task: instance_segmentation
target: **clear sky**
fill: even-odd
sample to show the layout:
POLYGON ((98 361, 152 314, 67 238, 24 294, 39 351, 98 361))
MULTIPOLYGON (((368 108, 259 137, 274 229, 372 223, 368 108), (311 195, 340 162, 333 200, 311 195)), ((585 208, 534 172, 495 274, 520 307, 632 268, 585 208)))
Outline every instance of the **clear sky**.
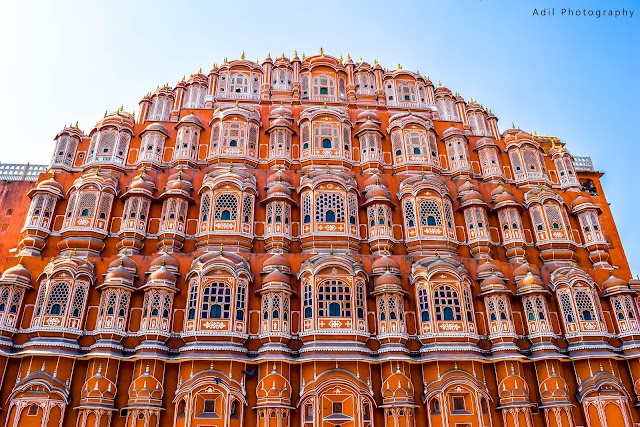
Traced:
POLYGON ((467 98, 473 97, 497 114, 502 131, 513 123, 523 129, 561 137, 573 155, 592 155, 597 169, 605 172, 604 184, 633 272, 640 273, 640 236, 637 219, 640 215, 640 200, 636 194, 640 154, 636 103, 640 97, 640 0, 581 1, 577 0, 426 0, 413 2, 391 1, 229 1, 29 1, 4 2, 0 22, 0 81, 4 85, 0 102, 0 121, 3 131, 0 163, 49 163, 54 135, 66 124, 77 122, 87 134, 108 109, 134 110, 142 96, 160 84, 176 82, 201 68, 206 72, 225 57, 239 58, 243 50, 248 59, 264 59, 267 54, 317 53, 321 45, 332 56, 350 53, 353 59, 378 60, 383 67, 417 70, 467 98), (632 18, 561 16, 562 8, 635 10, 632 18), (533 10, 555 7, 555 17, 533 17, 533 10))

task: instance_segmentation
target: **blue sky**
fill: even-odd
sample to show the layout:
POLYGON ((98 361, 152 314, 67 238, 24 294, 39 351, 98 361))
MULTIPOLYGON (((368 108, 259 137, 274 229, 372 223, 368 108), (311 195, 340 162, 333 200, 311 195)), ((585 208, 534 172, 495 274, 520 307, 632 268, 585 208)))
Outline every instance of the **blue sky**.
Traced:
POLYGON ((640 151, 635 123, 639 123, 636 106, 640 93, 640 0, 604 1, 548 0, 539 1, 463 0, 405 2, 397 1, 352 1, 292 2, 281 0, 273 2, 144 1, 10 2, 4 5, 0 23, 3 95, 0 99, 0 120, 4 134, 0 161, 4 163, 49 163, 54 135, 66 124, 77 122, 86 133, 105 112, 123 106, 128 112, 136 108, 140 97, 160 84, 173 83, 201 68, 205 71, 225 57, 238 58, 243 50, 249 59, 262 59, 268 54, 316 53, 322 45, 327 55, 351 54, 353 59, 375 60, 391 70, 399 63, 406 69, 418 70, 466 97, 477 99, 497 114, 502 131, 514 123, 525 130, 559 136, 574 155, 591 155, 598 170, 606 172, 603 182, 633 271, 640 274, 640 241, 636 224, 640 203, 633 190, 640 151), (635 9, 634 17, 604 18, 561 16, 561 9, 635 9), (555 17, 532 17, 533 9, 556 7, 555 17))

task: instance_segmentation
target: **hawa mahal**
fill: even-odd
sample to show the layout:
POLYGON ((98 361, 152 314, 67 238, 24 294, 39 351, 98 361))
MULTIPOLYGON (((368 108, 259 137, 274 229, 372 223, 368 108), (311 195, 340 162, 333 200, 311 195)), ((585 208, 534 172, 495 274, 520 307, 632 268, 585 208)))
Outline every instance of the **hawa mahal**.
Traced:
POLYGON ((135 115, 122 110, 106 113, 88 133, 69 125, 56 134, 50 166, 1 165, 0 202, 0 365, 0 424, 5 427, 580 427, 632 427, 640 424, 640 318, 637 280, 633 280, 600 180, 588 157, 573 157, 560 139, 515 128, 499 131, 498 118, 487 108, 416 72, 330 56, 321 52, 317 55, 229 61, 144 95, 135 115))

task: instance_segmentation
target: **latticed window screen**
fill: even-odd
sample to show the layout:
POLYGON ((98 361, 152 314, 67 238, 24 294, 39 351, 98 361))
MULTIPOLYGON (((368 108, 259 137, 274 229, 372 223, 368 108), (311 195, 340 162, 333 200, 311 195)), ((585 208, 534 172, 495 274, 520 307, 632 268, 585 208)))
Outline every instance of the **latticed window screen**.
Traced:
POLYGON ((431 319, 429 303, 429 297, 427 289, 422 286, 418 288, 418 305, 420 312, 420 320, 424 322, 429 321, 431 319))
POLYGON ((485 118, 482 113, 475 112, 469 114, 468 117, 469 125, 471 126, 473 134, 483 136, 488 135, 485 118))
POLYGON ((348 207, 349 223, 354 225, 357 224, 357 198, 354 194, 350 194, 349 197, 348 203, 348 207))
POLYGON ((434 296, 433 300, 435 316, 435 320, 440 321, 462 321, 462 313, 460 301, 457 291, 450 285, 440 285, 433 290, 434 296))
POLYGON ((522 148, 522 156, 526 170, 529 172, 540 172, 539 158, 536 150, 529 148, 522 148))
POLYGON ((304 318, 311 318, 313 311, 313 291, 312 286, 310 282, 306 281, 303 288, 303 300, 304 314, 304 318))
POLYGON ((2 291, 0 293, 0 313, 4 313, 6 311, 8 303, 9 298, 9 294, 10 292, 8 287, 1 287, 2 291))
POLYGON ((242 283, 237 285, 236 296, 236 319, 241 321, 244 320, 244 316, 246 305, 246 285, 242 283))
POLYGON ((403 205, 404 209, 404 211, 405 223, 407 227, 415 227, 416 223, 416 220, 414 204, 412 200, 406 200, 403 205))
POLYGON ((524 170, 522 160, 518 149, 513 149, 509 151, 509 155, 512 167, 516 177, 523 174, 524 170))
POLYGON ((193 320, 195 319, 198 302, 198 292, 199 286, 197 280, 192 280, 190 284, 188 296, 187 320, 193 320))
POLYGON ((551 231, 556 230, 560 230, 565 231, 565 228, 562 214, 560 206, 554 203, 548 203, 544 205, 544 210, 547 218, 548 226, 551 231))
POLYGON ((335 97, 335 81, 332 77, 325 75, 321 75, 313 78, 312 83, 313 96, 326 96, 335 97))
POLYGON ((469 324, 473 324, 473 307, 471 295, 470 291, 468 287, 464 287, 463 292, 464 303, 466 315, 466 319, 469 324))
POLYGON ((245 195, 243 199, 242 210, 242 221, 246 223, 251 224, 253 221, 253 197, 249 195, 245 195))
POLYGON ((130 296, 129 292, 127 292, 123 291, 120 296, 118 310, 118 316, 121 317, 126 317, 126 313, 127 313, 130 296))
POLYGON ((419 205, 420 213, 420 224, 423 226, 442 226, 442 218, 439 206, 434 200, 422 200, 419 205))
POLYGON ((589 291, 584 289, 576 289, 574 295, 575 301, 579 316, 582 321, 593 321, 597 320, 597 316, 595 310, 591 296, 589 291))
POLYGON ((168 97, 155 97, 155 103, 154 116, 149 120, 165 121, 169 121, 169 116, 171 109, 172 99, 168 97))
POLYGON ((431 132, 429 132, 427 136, 429 144, 429 153, 431 157, 430 161, 435 164, 439 164, 437 145, 436 139, 435 135, 431 132))
POLYGON ((98 211, 98 218, 103 219, 107 219, 111 210, 111 206, 113 198, 113 195, 104 193, 101 193, 100 201, 98 211))
POLYGON ((223 133, 222 146, 234 148, 235 147, 246 148, 246 139, 247 127, 246 123, 226 122, 223 125, 223 133))
POLYGON ((355 73, 356 93, 361 94, 374 94, 375 89, 374 84, 374 79, 373 74, 366 72, 355 73))
POLYGON ((301 78, 301 83, 302 99, 309 99, 309 78, 308 74, 304 74, 301 78))
POLYGON ((392 145, 393 152, 394 156, 401 156, 403 153, 403 144, 402 131, 400 130, 394 130, 391 135, 392 145))
POLYGON ((62 282, 54 283, 49 293, 45 313, 48 315, 65 315, 69 298, 70 286, 68 283, 62 282))
POLYGON ((318 313, 320 317, 325 317, 329 316, 336 317, 350 317, 352 314, 351 291, 351 287, 343 281, 338 279, 332 279, 324 282, 319 286, 318 295, 318 313))
POLYGON ((350 130, 347 126, 343 126, 342 131, 342 139, 344 150, 344 155, 348 158, 352 157, 351 156, 351 141, 350 130))
POLYGON ((84 285, 80 284, 76 284, 74 289, 73 296, 70 307, 70 312, 69 316, 75 318, 79 318, 82 316, 85 302, 87 293, 87 289, 84 285))
POLYGON ((416 102, 416 94, 415 87, 412 83, 406 82, 398 83, 396 90, 397 92, 397 101, 402 102, 416 102))
POLYGON ((236 73, 231 76, 230 84, 229 89, 230 93, 234 93, 245 94, 249 93, 249 75, 242 73, 236 73))
POLYGON ((253 124, 249 124, 249 134, 248 139, 249 145, 249 149, 253 149, 252 150, 256 148, 258 143, 259 127, 255 124, 251 123, 253 124))
POLYGON ((315 206, 315 219, 316 223, 321 222, 344 222, 345 209, 343 196, 337 193, 322 193, 317 196, 315 206))
POLYGON ((340 77, 338 80, 338 89, 339 99, 343 102, 346 98, 346 84, 344 78, 340 77))
POLYGON ((315 124, 313 129, 314 137, 314 148, 337 148, 339 141, 339 125, 332 123, 323 123, 319 124, 315 124), (326 147, 327 143, 326 140, 330 141, 330 147, 326 147))
POLYGON ((272 71, 272 89, 279 90, 291 90, 291 86, 292 74, 289 70, 283 68, 279 68, 272 71))
POLYGON ((404 134, 404 136, 406 151, 409 156, 413 154, 418 155, 428 155, 427 150, 427 142, 426 137, 424 133, 419 131, 409 131, 404 134))
POLYGON ((201 319, 229 319, 231 311, 231 289, 226 283, 220 282, 212 282, 204 287, 202 294, 201 319))
POLYGON ((201 222, 206 222, 210 220, 211 199, 211 195, 208 191, 208 193, 204 194, 201 200, 200 219, 201 222))
POLYGON ((573 308, 572 299, 568 292, 569 291, 562 291, 558 296, 560 303, 561 308, 564 318, 566 322, 572 323, 576 321, 576 319, 573 308))
POLYGON ((365 293, 364 284, 360 282, 356 284, 356 297, 357 319, 364 319, 365 315, 365 293))
POLYGON ((303 223, 311 223, 312 207, 311 195, 307 193, 303 195, 303 223))
POLYGON ((184 98, 183 107, 188 108, 202 108, 204 105, 204 99, 206 92, 206 87, 198 84, 192 84, 187 87, 184 98))
POLYGON ((98 198, 98 193, 93 191, 80 191, 75 216, 78 217, 86 217, 93 218, 98 198))
POLYGON ((535 231, 543 231, 546 229, 543 217, 542 208, 537 205, 530 207, 529 211, 535 231))
POLYGON ((36 316, 39 316, 45 308, 44 303, 45 305, 45 300, 47 291, 47 287, 46 282, 42 281, 40 285, 36 301, 35 310, 36 308, 36 316))
POLYGON ((214 218, 216 221, 223 220, 229 220, 234 221, 237 219, 238 207, 238 197, 232 194, 224 193, 226 194, 221 194, 216 197, 215 204, 214 218))

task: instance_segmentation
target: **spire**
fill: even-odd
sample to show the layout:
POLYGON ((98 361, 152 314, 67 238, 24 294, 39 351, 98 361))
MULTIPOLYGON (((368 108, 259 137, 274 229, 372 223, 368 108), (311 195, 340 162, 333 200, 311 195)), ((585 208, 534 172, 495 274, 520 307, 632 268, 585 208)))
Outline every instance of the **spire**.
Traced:
POLYGON ((243 61, 245 58, 245 53, 246 52, 242 51, 241 58, 243 61))

